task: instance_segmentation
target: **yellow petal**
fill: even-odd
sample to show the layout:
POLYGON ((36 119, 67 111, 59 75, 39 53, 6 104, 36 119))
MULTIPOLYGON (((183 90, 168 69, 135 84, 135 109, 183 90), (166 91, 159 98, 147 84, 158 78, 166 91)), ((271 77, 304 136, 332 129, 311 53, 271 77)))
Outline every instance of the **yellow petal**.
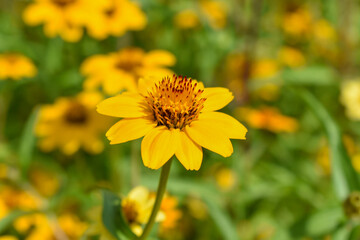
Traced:
POLYGON ((156 123, 155 122, 148 119, 142 118, 137 118, 133 119, 125 119, 121 120, 111 127, 107 133, 106 134, 107 138, 110 140, 110 144, 117 144, 125 142, 143 137, 146 134, 152 129, 156 127, 156 123))
POLYGON ((167 51, 161 50, 153 50, 146 54, 146 55, 144 58, 144 65, 153 66, 157 66, 161 65, 166 66, 172 66, 175 64, 176 60, 175 56, 171 53, 167 51))
POLYGON ((106 99, 97 105, 97 110, 100 114, 117 117, 128 118, 132 118, 143 117, 149 114, 145 110, 142 105, 142 98, 140 95, 133 93, 124 93, 117 96, 106 99))
POLYGON ((158 169, 161 167, 173 156, 178 145, 178 141, 179 137, 178 138, 179 130, 177 129, 172 129, 170 130, 163 126, 155 128, 148 133, 144 138, 141 145, 141 153, 144 165, 152 169, 158 169))
POLYGON ((246 127, 244 126, 238 121, 234 118, 224 113, 218 112, 205 112, 200 114, 199 119, 201 119, 219 127, 228 138, 233 139, 246 139, 246 135, 247 131, 246 127))
POLYGON ((215 87, 213 88, 205 88, 203 93, 201 96, 207 100, 204 102, 204 106, 203 111, 215 111, 220 109, 224 107, 229 103, 231 102, 233 98, 234 98, 232 94, 227 88, 215 87))
POLYGON ((233 150, 232 144, 229 139, 222 131, 218 126, 214 125, 210 122, 199 119, 199 120, 192 122, 190 126, 186 126, 185 131, 186 133, 193 141, 201 146, 221 155, 224 157, 228 157, 232 154, 233 150))
POLYGON ((175 153, 175 154, 178 159, 187 170, 197 170, 200 168, 202 161, 203 156, 202 149, 199 145, 193 142, 185 133, 181 131, 179 134, 179 145, 175 153))

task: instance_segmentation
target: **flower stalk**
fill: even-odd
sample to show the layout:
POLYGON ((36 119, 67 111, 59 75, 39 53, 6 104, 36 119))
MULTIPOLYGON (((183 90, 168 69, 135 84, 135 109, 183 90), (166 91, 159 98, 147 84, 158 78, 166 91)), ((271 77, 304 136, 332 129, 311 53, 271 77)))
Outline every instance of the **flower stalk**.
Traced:
POLYGON ((164 196, 166 189, 167 182, 170 171, 172 160, 171 158, 162 168, 156 196, 156 199, 149 219, 146 225, 142 234, 139 238, 139 240, 145 240, 148 236, 149 235, 154 224, 155 223, 156 217, 160 208, 162 200, 164 196))

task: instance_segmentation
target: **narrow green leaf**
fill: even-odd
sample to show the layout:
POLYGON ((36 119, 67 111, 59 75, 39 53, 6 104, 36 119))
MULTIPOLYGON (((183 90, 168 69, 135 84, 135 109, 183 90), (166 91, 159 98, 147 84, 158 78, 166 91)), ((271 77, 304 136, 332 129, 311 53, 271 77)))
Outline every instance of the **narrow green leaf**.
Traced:
POLYGON ((344 215, 343 210, 341 206, 333 208, 331 208, 322 210, 312 215, 307 219, 305 227, 306 233, 310 236, 318 236, 330 233, 332 230, 336 228, 344 217, 344 215))
POLYGON ((208 207, 209 213, 216 225, 217 225, 218 229, 222 235, 224 240, 229 240, 240 239, 237 235, 236 229, 233 223, 227 213, 223 210, 216 204, 212 201, 210 201, 205 198, 203 198, 206 203, 208 207))
POLYGON ((350 234, 349 240, 359 240, 360 238, 360 225, 356 226, 352 229, 352 230, 350 234))
POLYGON ((335 191, 338 196, 343 201, 352 191, 359 190, 360 186, 357 174, 352 165, 351 160, 347 153, 344 145, 342 139, 342 135, 340 129, 327 111, 321 103, 308 91, 304 90, 299 90, 300 95, 318 118, 321 122, 325 129, 329 143, 330 147, 331 157, 331 169, 332 179, 335 191))
POLYGON ((336 83, 335 78, 336 75, 333 69, 326 66, 313 66, 309 67, 296 69, 288 69, 283 71, 282 76, 284 80, 284 82, 290 84, 295 85, 299 84, 300 85, 328 85, 336 83))
POLYGON ((23 177, 27 173, 32 157, 35 144, 36 140, 34 132, 34 129, 36 122, 39 110, 37 107, 32 113, 28 119, 22 134, 21 139, 19 153, 19 159, 23 177))
POLYGON ((104 225, 109 232, 114 237, 118 240, 124 239, 120 237, 121 233, 129 239, 136 239, 137 237, 131 230, 128 225, 122 214, 121 209, 121 199, 116 195, 108 191, 103 190, 103 205, 102 220, 104 225))

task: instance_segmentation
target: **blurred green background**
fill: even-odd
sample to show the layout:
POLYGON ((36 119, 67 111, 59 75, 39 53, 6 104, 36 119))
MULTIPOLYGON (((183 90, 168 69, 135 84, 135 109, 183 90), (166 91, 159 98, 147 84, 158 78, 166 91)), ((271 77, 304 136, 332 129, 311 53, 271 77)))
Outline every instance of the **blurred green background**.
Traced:
MULTIPOLYGON (((140 140, 111 146, 105 136, 106 129, 98 136, 105 148, 95 155, 81 148, 72 154, 66 154, 57 147, 50 151, 44 151, 39 145, 41 137, 37 136, 34 130, 39 123, 41 108, 64 97, 70 98, 85 90, 84 83, 89 78, 81 69, 86 59, 99 54, 105 56, 132 47, 143 49, 144 53, 159 49, 167 51, 175 56, 176 64, 165 67, 177 74, 194 78, 211 87, 218 86, 230 88, 236 98, 223 111, 235 117, 249 129, 246 141, 233 140, 234 154, 227 159, 206 150, 200 171, 186 171, 178 161, 174 161, 168 185, 168 194, 176 199, 175 209, 179 210, 173 226, 167 229, 157 226, 152 235, 152 239, 332 239, 360 239, 358 224, 360 213, 358 172, 360 168, 360 116, 359 39, 360 35, 359 2, 352 0, 320 0, 314 1, 278 0, 174 1, 160 0, 136 1, 147 20, 142 29, 127 29, 123 34, 110 34, 100 39, 89 34, 90 25, 100 22, 89 11, 85 15, 88 22, 79 23, 84 34, 75 41, 69 41, 57 34, 50 38, 44 30, 44 23, 26 24, 23 12, 33 4, 64 4, 90 4, 91 0, 0 0, 0 77, 0 134, 0 235, 0 239, 113 239, 103 226, 101 231, 94 230, 101 219, 92 215, 102 206, 101 189, 107 189, 120 196, 126 196, 132 188, 142 185, 155 192, 160 172, 143 167, 140 154, 140 140), (8 53, 24 55, 36 67, 36 74, 15 80, 1 72, 9 66, 4 63, 8 53), (34 216, 34 210, 39 217, 17 221, 24 216, 34 216), (42 230, 45 223, 51 225, 50 230, 42 230)), ((110 96, 97 87, 105 99, 110 96)))

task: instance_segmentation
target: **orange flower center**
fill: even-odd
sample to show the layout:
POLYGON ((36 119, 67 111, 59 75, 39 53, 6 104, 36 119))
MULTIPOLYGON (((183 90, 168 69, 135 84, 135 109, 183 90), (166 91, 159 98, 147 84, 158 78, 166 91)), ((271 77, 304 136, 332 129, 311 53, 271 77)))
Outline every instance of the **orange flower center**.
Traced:
POLYGON ((180 76, 178 77, 174 75, 172 78, 168 77, 163 78, 159 84, 155 84, 155 86, 146 98, 147 103, 148 103, 159 126, 164 125, 170 129, 173 128, 183 129, 187 125, 198 118, 201 110, 203 109, 206 98, 201 97, 203 90, 197 88, 197 82, 193 81, 192 79, 180 76))
POLYGON ((70 4, 74 3, 76 0, 52 0, 53 3, 60 7, 65 7, 70 4))
POLYGON ((86 107, 81 104, 77 102, 72 102, 65 113, 64 117, 66 122, 72 124, 84 124, 88 120, 88 116, 86 107))
POLYGON ((125 202, 122 207, 123 214, 125 218, 128 222, 129 224, 134 223, 135 223, 138 216, 137 206, 135 202, 131 201, 125 201, 125 202))

